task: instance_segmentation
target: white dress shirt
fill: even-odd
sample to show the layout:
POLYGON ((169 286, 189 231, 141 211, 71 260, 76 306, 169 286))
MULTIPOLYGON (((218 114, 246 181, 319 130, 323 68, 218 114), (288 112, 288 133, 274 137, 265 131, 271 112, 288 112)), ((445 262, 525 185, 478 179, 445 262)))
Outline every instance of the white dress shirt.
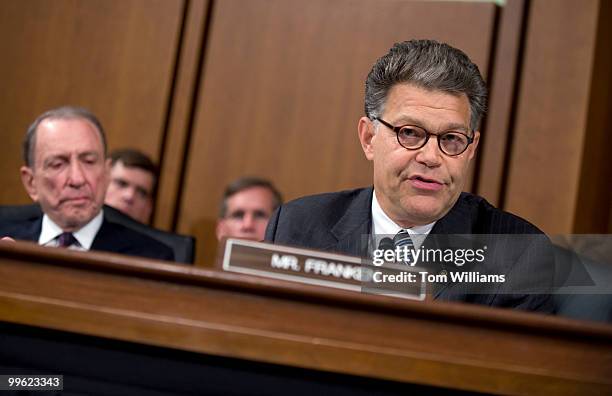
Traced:
MULTIPOLYGON (((404 229, 391 220, 381 207, 376 196, 376 191, 374 191, 372 201, 372 234, 374 237, 374 246, 378 246, 381 239, 385 237, 393 238, 400 230, 404 229)), ((436 222, 435 222, 420 226, 416 226, 406 229, 412 239, 415 249, 419 249, 426 236, 429 234, 436 222)))

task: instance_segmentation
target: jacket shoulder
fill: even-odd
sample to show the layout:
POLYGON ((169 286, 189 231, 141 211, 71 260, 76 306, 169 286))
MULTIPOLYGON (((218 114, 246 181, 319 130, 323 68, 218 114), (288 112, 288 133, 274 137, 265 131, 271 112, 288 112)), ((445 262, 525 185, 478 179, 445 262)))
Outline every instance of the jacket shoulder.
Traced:
POLYGON ((480 234, 488 233, 493 234, 544 234, 540 229, 528 221, 514 214, 497 208, 488 202, 485 198, 469 193, 462 193, 460 199, 461 205, 467 207, 472 214, 473 222, 473 233, 480 234))
POLYGON ((271 218, 267 228, 265 240, 278 243, 296 244, 306 246, 323 246, 329 241, 329 234, 333 228, 343 217, 347 212, 368 214, 371 207, 372 188, 361 188, 350 190, 306 196, 289 202, 283 205, 276 210, 271 218))
POLYGON ((333 223, 344 214, 347 209, 351 206, 356 199, 362 198, 369 193, 370 200, 371 198, 371 189, 363 188, 358 189, 347 190, 336 192, 311 195, 296 199, 287 203, 282 206, 282 216, 291 216, 293 219, 302 217, 306 220, 317 220, 322 222, 333 223))

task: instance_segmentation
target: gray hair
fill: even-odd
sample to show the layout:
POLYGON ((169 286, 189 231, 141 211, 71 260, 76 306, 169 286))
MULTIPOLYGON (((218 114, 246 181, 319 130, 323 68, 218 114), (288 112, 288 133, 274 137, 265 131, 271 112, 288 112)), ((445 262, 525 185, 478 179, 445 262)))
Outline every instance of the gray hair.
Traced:
POLYGON ((262 187, 267 189, 273 194, 272 211, 276 210, 283 202, 282 195, 274 185, 268 180, 256 177, 242 177, 230 183, 226 188, 219 209, 219 218, 225 218, 227 211, 227 202, 230 197, 244 190, 256 187, 262 187))
POLYGON ((95 126, 99 133, 103 144, 104 155, 106 156, 107 150, 107 144, 104 130, 100 122, 94 114, 85 108, 70 106, 64 106, 47 111, 41 115, 28 127, 23 144, 23 158, 26 166, 30 167, 34 167, 34 153, 36 142, 36 133, 39 126, 45 119, 85 119, 95 126))
POLYGON ((486 109, 487 93, 486 85, 477 67, 464 52, 449 45, 432 40, 411 40, 395 44, 388 53, 379 59, 372 68, 366 80, 365 99, 365 115, 372 120, 382 115, 389 91, 395 85, 399 83, 409 83, 425 89, 442 91, 454 95, 466 94, 470 105, 470 129, 476 129, 486 109))

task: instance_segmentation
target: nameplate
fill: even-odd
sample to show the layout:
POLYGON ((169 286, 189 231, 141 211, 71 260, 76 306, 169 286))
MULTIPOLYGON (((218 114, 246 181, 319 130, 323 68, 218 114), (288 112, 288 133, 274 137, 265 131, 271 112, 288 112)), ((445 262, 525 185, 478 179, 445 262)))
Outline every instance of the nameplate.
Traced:
POLYGON ((382 272, 387 276, 400 276, 408 271, 413 273, 418 268, 377 267, 372 265, 370 261, 356 257, 307 249, 276 245, 268 243, 237 239, 226 239, 222 263, 222 267, 224 271, 258 276, 325 287, 375 294, 382 294, 422 301, 426 298, 425 283, 421 282, 403 283, 386 283, 382 285, 377 284, 374 280, 380 278, 382 272))

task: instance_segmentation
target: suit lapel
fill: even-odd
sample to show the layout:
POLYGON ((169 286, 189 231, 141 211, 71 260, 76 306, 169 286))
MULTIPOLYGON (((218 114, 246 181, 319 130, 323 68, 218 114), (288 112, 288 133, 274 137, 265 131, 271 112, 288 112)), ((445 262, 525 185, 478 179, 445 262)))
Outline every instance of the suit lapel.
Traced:
POLYGON ((90 250, 101 250, 105 251, 108 250, 108 243, 109 239, 108 236, 110 232, 106 218, 104 218, 102 224, 95 237, 93 241, 90 250))
POLYGON ((127 241, 119 235, 115 224, 108 221, 105 216, 101 226, 92 243, 91 250, 96 250, 116 252, 122 252, 129 243, 129 241, 127 241))
POLYGON ((31 226, 29 230, 29 234, 30 240, 37 242, 38 242, 42 228, 42 217, 40 217, 33 222, 32 222, 31 226))
POLYGON ((343 216, 334 226, 331 230, 332 233, 337 240, 337 242, 332 248, 337 251, 346 252, 351 255, 364 257, 367 256, 367 243, 371 229, 371 205, 373 189, 372 187, 361 190, 353 200, 343 216))
POLYGON ((467 194, 461 193, 460 197, 448 213, 442 218, 436 222, 431 232, 433 234, 471 234, 473 231, 473 226, 476 216, 473 209, 466 200, 467 194))

